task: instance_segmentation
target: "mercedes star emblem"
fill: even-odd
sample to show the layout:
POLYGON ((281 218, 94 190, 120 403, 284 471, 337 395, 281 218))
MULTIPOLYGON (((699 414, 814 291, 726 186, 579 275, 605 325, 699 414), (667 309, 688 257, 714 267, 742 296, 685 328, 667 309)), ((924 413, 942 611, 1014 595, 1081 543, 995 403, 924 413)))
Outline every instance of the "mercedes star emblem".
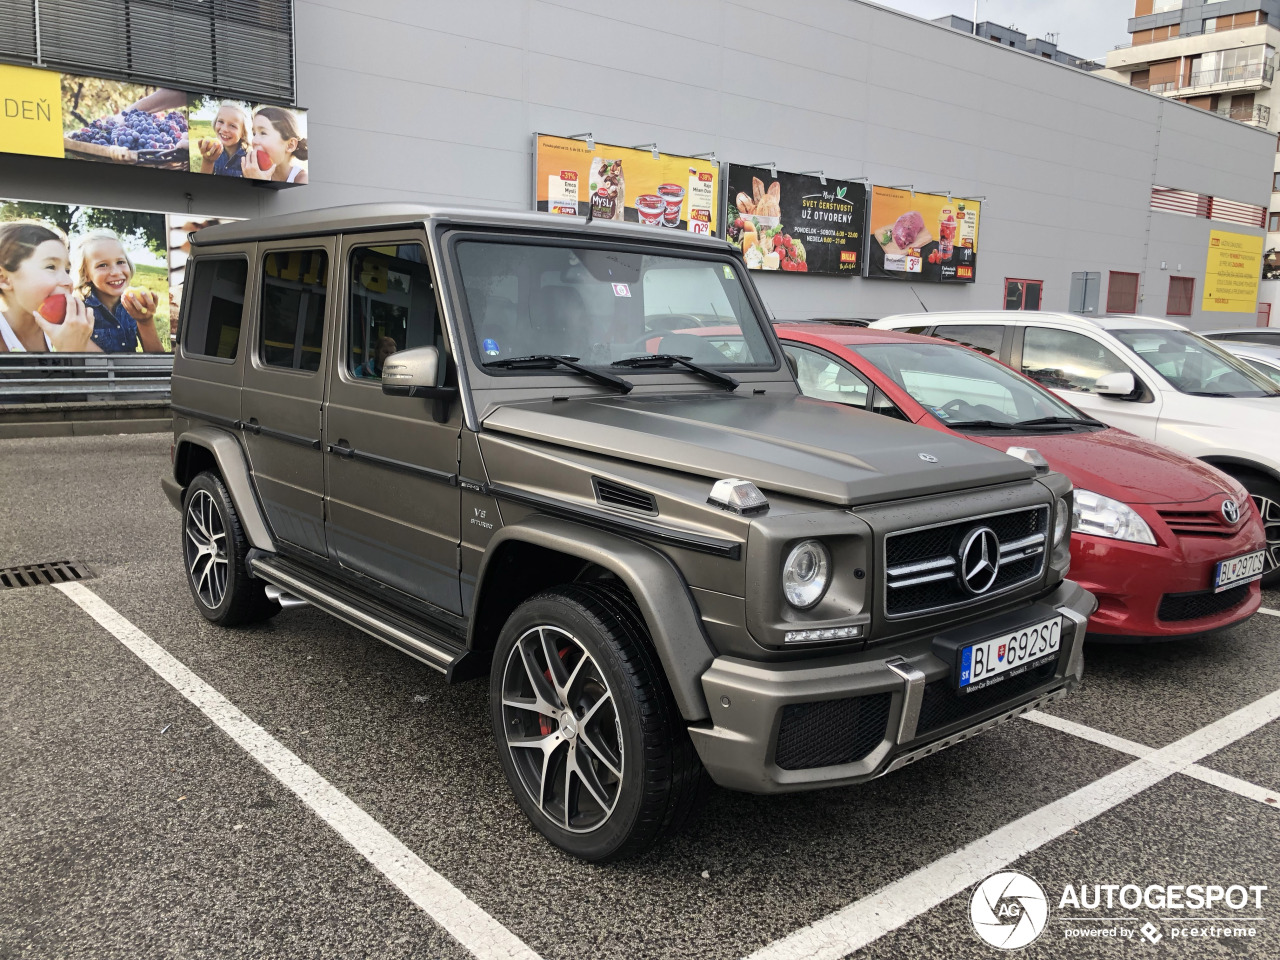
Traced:
POLYGON ((1231 499, 1227 499, 1222 503, 1221 510, 1223 516, 1227 523, 1233 525, 1239 521, 1240 517, 1240 512, 1239 507, 1235 501, 1231 499))
POLYGON ((935 456, 927 453, 919 453, 918 456, 920 460, 929 463, 937 463, 939 459, 935 456))
POLYGON ((963 588, 970 593, 976 595, 984 593, 993 586, 997 578, 1000 562, 1000 550, 999 539, 990 527, 977 527, 969 532, 964 538, 959 549, 959 579, 963 588))

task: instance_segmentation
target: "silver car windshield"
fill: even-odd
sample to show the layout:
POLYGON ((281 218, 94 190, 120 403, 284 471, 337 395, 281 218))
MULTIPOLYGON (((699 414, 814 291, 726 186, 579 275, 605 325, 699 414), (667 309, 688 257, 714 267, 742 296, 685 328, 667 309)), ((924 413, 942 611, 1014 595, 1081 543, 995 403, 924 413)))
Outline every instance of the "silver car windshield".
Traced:
POLYGON ((1189 395, 1215 397, 1280 397, 1280 387, 1246 364, 1211 342, 1188 331, 1171 329, 1112 330, 1114 335, 1178 391, 1189 395))
POLYGON ((932 343, 905 342, 855 345, 849 346, 892 379, 943 423, 962 429, 970 425, 999 424, 1018 425, 1052 419, 1092 422, 1048 391, 996 361, 963 347, 932 343))
MULTIPOLYGON (((672 354, 714 368, 773 368, 778 365, 736 269, 728 260, 644 253, 632 248, 608 248, 463 239, 456 244, 455 256, 468 308, 474 353, 481 364, 545 355, 570 358, 588 366, 606 368, 612 363, 658 354, 672 354)), ((664 367, 627 367, 627 378, 663 371, 664 367)))

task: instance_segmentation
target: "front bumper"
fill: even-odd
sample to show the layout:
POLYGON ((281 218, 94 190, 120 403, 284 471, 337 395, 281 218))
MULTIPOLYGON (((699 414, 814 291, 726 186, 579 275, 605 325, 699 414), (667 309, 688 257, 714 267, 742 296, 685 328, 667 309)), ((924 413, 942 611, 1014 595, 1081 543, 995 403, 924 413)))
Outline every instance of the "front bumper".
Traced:
POLYGON ((719 656, 701 678, 712 716, 711 723, 688 728, 702 762, 715 782, 724 787, 758 794, 787 792, 856 783, 875 778, 1057 698, 1079 683, 1083 672, 1083 644, 1086 624, 1096 605, 1091 594, 1069 580, 1036 604, 1053 608, 1064 617, 1061 651, 1057 662, 960 697, 950 689, 951 666, 928 651, 904 659, 885 649, 883 657, 874 660, 875 649, 820 661, 765 663, 719 656), (779 764, 779 743, 787 758, 779 764), (846 759, 829 763, 838 754, 846 759))

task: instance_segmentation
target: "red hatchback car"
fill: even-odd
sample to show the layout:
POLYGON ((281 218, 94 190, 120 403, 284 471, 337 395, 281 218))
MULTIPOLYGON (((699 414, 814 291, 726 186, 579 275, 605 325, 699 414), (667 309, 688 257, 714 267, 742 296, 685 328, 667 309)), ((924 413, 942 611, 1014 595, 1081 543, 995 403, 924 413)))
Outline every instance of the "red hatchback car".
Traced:
POLYGON ((987 446, 1035 460, 1034 450, 1076 486, 1071 577, 1096 595, 1100 604, 1088 627, 1092 639, 1167 639, 1211 633, 1251 617, 1260 607, 1260 586, 1247 558, 1266 547, 1262 523, 1247 492, 1234 480, 1213 467, 1089 418, 1044 388, 991 358, 961 345, 908 334, 823 323, 778 324, 777 330, 803 392, 939 430, 959 433, 987 446))

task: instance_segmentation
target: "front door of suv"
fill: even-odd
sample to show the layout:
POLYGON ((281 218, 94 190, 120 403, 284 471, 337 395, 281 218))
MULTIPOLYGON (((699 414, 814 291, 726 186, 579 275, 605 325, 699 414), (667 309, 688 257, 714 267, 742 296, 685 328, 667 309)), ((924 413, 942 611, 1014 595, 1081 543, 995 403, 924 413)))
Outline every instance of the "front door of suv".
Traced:
POLYGON ((350 571, 455 614, 462 612, 459 582, 460 492, 457 482, 462 405, 452 403, 447 423, 435 423, 429 399, 384 395, 381 386, 382 362, 399 350, 433 345, 446 355, 433 273, 423 236, 378 234, 344 237, 340 248, 343 265, 341 335, 331 363, 323 433, 326 468, 326 532, 330 556, 350 571))
POLYGON ((1150 440, 1155 440, 1162 404, 1162 394, 1159 386, 1143 375, 1137 367, 1126 362, 1117 350, 1091 333, 1056 327, 1028 324, 1023 327, 1020 344, 1015 342, 1016 369, 1045 386, 1091 417, 1150 440), (1131 372, 1139 389, 1132 397, 1124 398, 1097 394, 1095 385, 1098 377, 1121 372, 1131 372))

